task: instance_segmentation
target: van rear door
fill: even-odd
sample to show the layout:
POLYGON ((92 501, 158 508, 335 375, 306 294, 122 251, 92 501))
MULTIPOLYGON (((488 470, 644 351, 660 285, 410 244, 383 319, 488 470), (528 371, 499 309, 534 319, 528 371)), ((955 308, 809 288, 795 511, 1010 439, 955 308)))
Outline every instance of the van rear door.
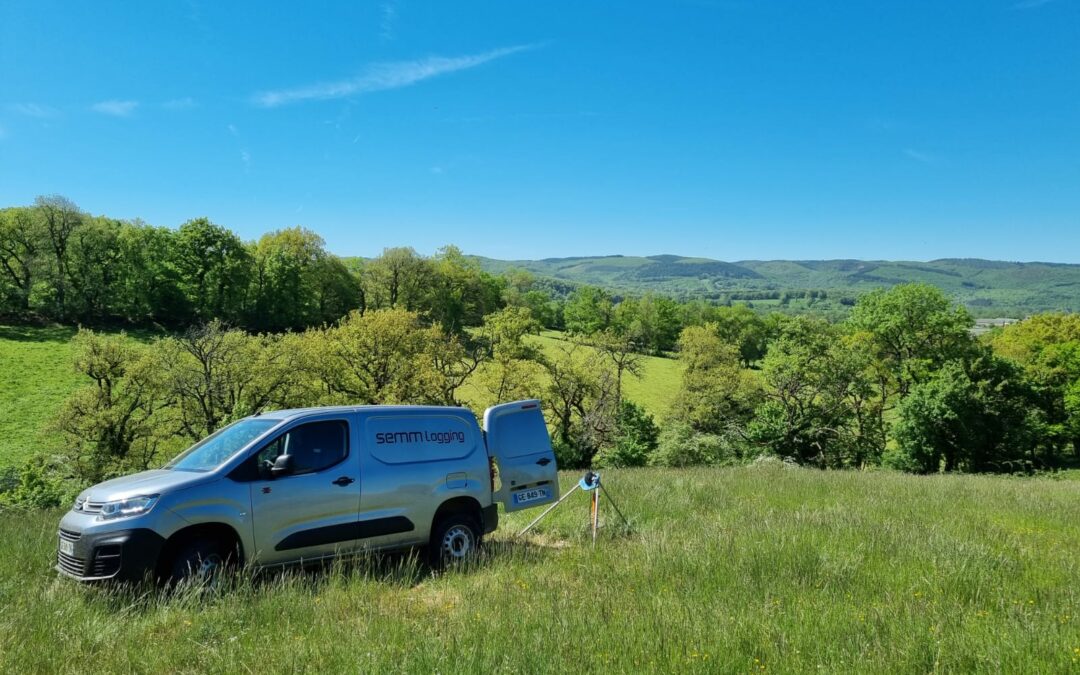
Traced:
POLYGON ((494 500, 502 503, 506 511, 510 512, 551 503, 560 498, 556 462, 539 400, 526 400, 498 405, 487 409, 484 414, 484 426, 489 454, 498 462, 500 485, 493 495, 494 500))

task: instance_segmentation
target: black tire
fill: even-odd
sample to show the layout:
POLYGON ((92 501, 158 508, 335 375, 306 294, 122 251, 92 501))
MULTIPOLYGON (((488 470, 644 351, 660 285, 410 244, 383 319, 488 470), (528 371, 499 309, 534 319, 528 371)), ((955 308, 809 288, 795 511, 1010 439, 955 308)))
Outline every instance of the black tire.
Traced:
POLYGON ((219 541, 213 539, 198 537, 181 544, 166 565, 164 580, 168 586, 173 587, 183 584, 212 584, 219 579, 224 571, 233 566, 236 560, 235 550, 219 541))
POLYGON ((428 552, 429 565, 436 570, 460 565, 475 558, 482 544, 483 531, 476 516, 466 513, 455 513, 442 517, 436 524, 432 531, 428 552))

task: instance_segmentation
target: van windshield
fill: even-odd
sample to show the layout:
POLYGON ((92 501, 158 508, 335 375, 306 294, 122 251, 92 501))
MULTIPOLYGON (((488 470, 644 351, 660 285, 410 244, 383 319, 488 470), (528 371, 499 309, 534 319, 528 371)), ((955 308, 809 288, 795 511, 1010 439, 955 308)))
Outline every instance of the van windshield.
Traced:
POLYGON ((269 418, 255 418, 253 419, 243 419, 221 429, 195 444, 168 463, 164 468, 174 470, 205 472, 215 469, 256 438, 278 424, 281 420, 269 418))

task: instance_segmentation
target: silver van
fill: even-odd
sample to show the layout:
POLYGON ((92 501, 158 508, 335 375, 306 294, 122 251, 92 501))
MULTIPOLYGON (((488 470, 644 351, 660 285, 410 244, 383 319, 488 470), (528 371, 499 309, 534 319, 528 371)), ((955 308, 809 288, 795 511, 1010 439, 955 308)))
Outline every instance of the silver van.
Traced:
POLYGON ((500 404, 485 411, 482 429, 473 413, 465 408, 425 406, 379 406, 327 407, 269 412, 241 419, 195 444, 164 467, 106 481, 83 491, 59 524, 58 571, 80 580, 134 580, 150 577, 167 582, 209 576, 225 565, 249 564, 259 566, 299 563, 363 551, 426 547, 433 566, 466 559, 497 526, 499 502, 507 512, 552 503, 559 498, 556 461, 538 400, 500 404))

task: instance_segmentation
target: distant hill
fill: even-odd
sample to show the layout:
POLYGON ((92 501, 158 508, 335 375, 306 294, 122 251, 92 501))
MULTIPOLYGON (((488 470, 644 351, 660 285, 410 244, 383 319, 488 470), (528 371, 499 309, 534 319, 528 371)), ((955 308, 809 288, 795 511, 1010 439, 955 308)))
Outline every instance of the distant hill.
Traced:
POLYGON ((970 259, 942 259, 925 262, 842 260, 767 261, 751 260, 731 262, 673 255, 659 255, 644 257, 614 255, 608 256, 556 258, 537 260, 500 260, 476 257, 484 269, 497 273, 516 268, 528 270, 535 275, 574 284, 598 285, 623 293, 659 292, 682 298, 741 299, 767 303, 796 304, 812 290, 825 291, 825 305, 843 306, 868 289, 908 282, 925 282, 940 287, 980 316, 1020 316, 1036 312, 1056 310, 1080 311, 1080 265, 1036 262, 1023 263, 970 259))

